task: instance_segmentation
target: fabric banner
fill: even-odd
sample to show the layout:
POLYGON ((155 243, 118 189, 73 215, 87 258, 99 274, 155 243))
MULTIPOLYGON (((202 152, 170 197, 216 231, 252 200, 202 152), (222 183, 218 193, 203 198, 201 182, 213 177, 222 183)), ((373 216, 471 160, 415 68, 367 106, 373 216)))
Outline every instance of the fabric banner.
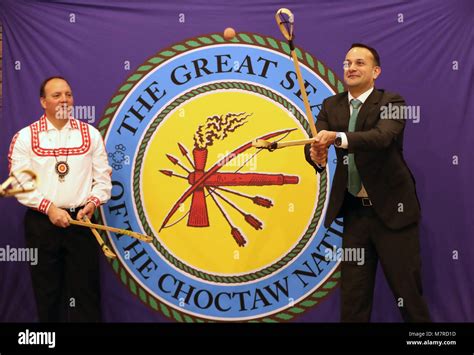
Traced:
MULTIPOLYGON (((102 223, 151 235, 154 241, 149 244, 109 232, 109 247, 119 255, 114 261, 101 256, 101 287, 103 319, 107 322, 189 322, 194 321, 339 322, 340 258, 327 258, 328 249, 335 253, 341 245, 343 220, 336 220, 328 230, 323 224, 335 163, 335 151, 330 149, 327 173, 317 175, 305 160, 301 146, 269 152, 252 147, 253 139, 296 140, 312 136, 289 48, 274 19, 277 9, 288 6, 294 14, 295 46, 314 119, 324 99, 344 90, 342 61, 351 44, 359 41, 379 50, 382 72, 375 86, 402 95, 407 103, 404 156, 415 178, 422 211, 420 236, 424 293, 434 322, 474 322, 474 281, 473 198, 474 164, 472 159, 474 52, 474 4, 471 0, 364 1, 291 1, 182 1, 176 4, 163 1, 0 1, 0 20, 3 27, 3 104, 1 114, 0 177, 7 178, 9 145, 16 132, 40 118, 39 87, 44 78, 58 74, 68 79, 74 94, 74 116, 100 129, 113 171, 112 199, 98 211, 102 223), (233 27, 237 35, 226 38, 223 29, 233 27)), ((2 231, 0 239, 0 322, 27 322, 37 320, 29 268, 34 261, 21 260, 19 251, 25 246, 23 224, 25 208, 14 199, 0 200, 2 231)), ((398 306, 379 266, 371 321, 380 322, 401 322, 398 306)))

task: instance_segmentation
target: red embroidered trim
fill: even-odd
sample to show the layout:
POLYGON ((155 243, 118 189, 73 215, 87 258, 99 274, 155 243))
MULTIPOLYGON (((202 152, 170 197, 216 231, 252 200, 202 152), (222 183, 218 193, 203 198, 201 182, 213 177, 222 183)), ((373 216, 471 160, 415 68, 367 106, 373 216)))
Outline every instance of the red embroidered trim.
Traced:
POLYGON ((14 146, 19 135, 19 132, 17 132, 12 139, 9 149, 8 158, 8 169, 11 174, 12 157, 12 153, 13 153, 14 146))
POLYGON ((38 208, 39 211, 45 214, 47 214, 46 213, 48 209, 52 202, 46 199, 42 199, 38 208))
POLYGON ((39 131, 42 132, 47 131, 47 124, 45 115, 44 115, 40 118, 39 123, 39 131))
POLYGON ((70 123, 72 128, 75 129, 79 129, 77 121, 74 119, 70 119, 70 123))
POLYGON ((96 207, 96 208, 100 206, 100 200, 96 197, 92 196, 87 199, 87 203, 92 202, 96 207))
POLYGON ((82 138, 82 145, 78 147, 69 148, 49 149, 44 149, 39 146, 39 132, 46 131, 46 119, 44 116, 40 118, 39 122, 36 122, 30 125, 31 133, 31 137, 32 151, 38 156, 76 155, 81 155, 86 153, 89 149, 91 145, 91 141, 89 129, 88 125, 82 122, 78 122, 78 121, 74 119, 70 119, 71 127, 75 128, 80 129, 82 138))
POLYGON ((92 196, 87 199, 87 203, 92 202, 95 206, 96 208, 100 206, 100 201, 97 197, 93 196, 92 196))

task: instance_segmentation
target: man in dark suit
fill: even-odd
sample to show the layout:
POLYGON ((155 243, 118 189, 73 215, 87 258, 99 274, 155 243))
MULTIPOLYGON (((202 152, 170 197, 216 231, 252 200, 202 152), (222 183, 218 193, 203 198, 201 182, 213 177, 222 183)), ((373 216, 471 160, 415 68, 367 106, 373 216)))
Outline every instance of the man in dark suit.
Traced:
POLYGON ((376 50, 363 44, 356 43, 349 49, 344 62, 344 78, 348 91, 325 99, 317 119, 316 125, 319 132, 314 143, 305 147, 306 160, 319 172, 325 169, 328 147, 333 144, 336 148, 337 164, 324 225, 328 228, 337 216, 344 217, 343 251, 347 248, 361 248, 365 256, 365 262, 361 265, 357 260, 341 260, 341 322, 370 322, 377 263, 380 262, 403 318, 406 322, 430 322, 430 316, 427 306, 422 296, 421 267, 419 248, 419 231, 420 207, 416 192, 414 179, 403 157, 403 135, 406 119, 389 117, 395 108, 405 105, 404 99, 398 95, 374 88, 375 79, 381 74, 380 59, 376 50))

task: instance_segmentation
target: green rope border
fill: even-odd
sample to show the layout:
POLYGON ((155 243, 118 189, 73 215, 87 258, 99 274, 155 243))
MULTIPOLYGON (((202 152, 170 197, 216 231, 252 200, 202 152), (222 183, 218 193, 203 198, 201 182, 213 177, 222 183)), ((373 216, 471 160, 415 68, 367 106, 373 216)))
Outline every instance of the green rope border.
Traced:
POLYGON ((179 269, 187 273, 204 280, 219 283, 239 283, 251 281, 267 276, 273 273, 286 265, 298 255, 312 236, 320 219, 324 205, 326 196, 327 174, 319 174, 321 188, 318 195, 318 204, 310 224, 306 232, 297 244, 289 253, 273 264, 255 272, 236 276, 228 276, 216 275, 197 270, 183 262, 170 253, 167 249, 163 247, 154 234, 152 229, 149 225, 147 220, 141 199, 141 195, 139 187, 142 166, 147 144, 164 118, 172 111, 188 100, 198 95, 217 90, 229 90, 236 89, 260 94, 279 103, 291 112, 295 112, 295 116, 302 125, 307 133, 310 134, 309 124, 305 118, 296 108, 296 107, 274 92, 253 84, 238 82, 228 82, 216 83, 205 85, 187 92, 172 102, 164 109, 160 113, 154 120, 145 134, 135 160, 135 165, 133 175, 133 185, 134 197, 139 217, 145 230, 146 234, 154 237, 153 242, 159 253, 165 257, 170 263, 179 269))
MULTIPOLYGON (((158 64, 166 62, 176 54, 191 49, 219 44, 238 43, 255 45, 274 49, 290 55, 290 50, 288 44, 268 36, 264 37, 249 33, 239 33, 233 40, 227 41, 219 34, 212 34, 190 39, 182 43, 170 47, 152 56, 132 74, 113 96, 98 125, 98 129, 102 136, 105 137, 112 118, 121 101, 138 81, 158 64)), ((109 260, 113 269, 124 285, 128 287, 132 293, 138 296, 140 300, 154 310, 159 311, 168 318, 180 322, 194 323, 214 322, 206 318, 191 316, 175 310, 149 294, 129 276, 127 270, 119 263, 117 259, 109 260)), ((296 305, 269 317, 252 320, 251 322, 269 322, 288 321, 305 312, 299 307, 311 308, 321 299, 325 297, 334 289, 340 277, 339 267, 333 273, 329 279, 320 288, 328 291, 317 291, 296 305)), ((295 50, 300 63, 306 65, 315 71, 331 88, 336 94, 345 90, 344 85, 335 74, 320 61, 310 54, 297 47, 295 50)), ((102 214, 98 211, 97 218, 102 221, 102 214)), ((104 231, 103 235, 108 236, 104 231)))

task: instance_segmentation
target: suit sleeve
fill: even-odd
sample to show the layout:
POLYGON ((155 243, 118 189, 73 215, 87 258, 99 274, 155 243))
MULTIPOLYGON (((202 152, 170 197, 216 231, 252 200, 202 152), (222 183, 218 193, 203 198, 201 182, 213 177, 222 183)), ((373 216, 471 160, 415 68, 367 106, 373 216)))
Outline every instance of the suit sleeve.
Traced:
MULTIPOLYGON (((323 102, 321 110, 318 115, 316 123, 315 123, 317 131, 319 132, 322 130, 328 130, 329 127, 328 122, 328 116, 326 108, 327 101, 326 98, 323 102)), ((325 170, 325 167, 320 167, 312 161, 311 157, 310 156, 310 148, 311 148, 310 144, 306 144, 304 148, 304 152, 306 161, 312 166, 313 166, 316 171, 316 172, 320 173, 325 170)))
MULTIPOLYGON (((390 117, 390 113, 389 111, 387 117, 380 117, 376 125, 371 129, 367 131, 349 132, 345 132, 348 142, 348 150, 350 154, 358 151, 365 151, 382 150, 390 146, 398 135, 403 131, 405 124, 405 120, 403 119, 390 117)), ((405 106, 405 101, 400 95, 393 95, 389 102, 392 108, 405 106)))

